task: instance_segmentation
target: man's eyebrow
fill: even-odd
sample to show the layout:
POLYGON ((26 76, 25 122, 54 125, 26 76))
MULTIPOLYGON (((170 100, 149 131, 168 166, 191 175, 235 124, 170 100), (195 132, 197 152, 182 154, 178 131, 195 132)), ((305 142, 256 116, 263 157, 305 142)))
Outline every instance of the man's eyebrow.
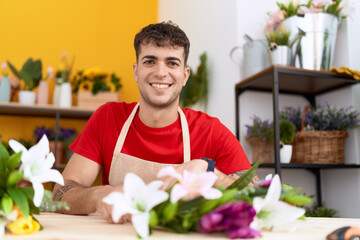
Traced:
MULTIPOLYGON (((155 60, 159 58, 153 55, 146 55, 140 60, 147 59, 155 59, 155 60)), ((168 61, 172 61, 176 60, 174 61, 179 61, 181 64, 181 60, 179 58, 175 57, 167 57, 166 60, 168 61)))
POLYGON ((157 57, 153 55, 145 55, 144 58, 143 56, 141 60, 146 59, 157 59, 157 57))
POLYGON ((181 63, 181 60, 179 58, 175 57, 168 57, 165 59, 169 61, 169 60, 173 60, 178 61, 181 63))

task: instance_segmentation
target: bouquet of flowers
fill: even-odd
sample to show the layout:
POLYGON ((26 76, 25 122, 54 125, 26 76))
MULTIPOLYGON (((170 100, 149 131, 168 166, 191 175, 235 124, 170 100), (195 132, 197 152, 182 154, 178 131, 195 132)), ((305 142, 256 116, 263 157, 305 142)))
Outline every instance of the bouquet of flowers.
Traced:
POLYGON ((305 126, 310 129, 326 131, 339 130, 346 130, 352 128, 358 127, 360 123, 360 113, 353 109, 352 107, 342 108, 326 105, 324 106, 319 105, 315 107, 317 108, 309 109, 307 112, 304 121, 305 126))
MULTIPOLYGON (((55 131, 51 128, 47 128, 44 126, 40 127, 36 127, 34 131, 34 138, 36 142, 39 142, 43 135, 47 135, 46 136, 50 141, 55 139, 55 131)), ((78 135, 77 131, 75 129, 71 128, 66 128, 60 127, 60 131, 58 136, 58 140, 61 141, 66 141, 66 140, 71 138, 74 136, 78 135)))
POLYGON ((154 181, 146 185, 138 175, 129 172, 125 177, 123 193, 114 192, 105 197, 102 201, 113 206, 112 217, 114 222, 118 222, 121 217, 126 214, 132 214, 131 220, 137 233, 142 239, 149 236, 152 228, 159 226, 178 233, 185 233, 193 231, 204 233, 225 232, 229 238, 253 238, 261 235, 260 230, 280 229, 290 222, 304 217, 305 209, 296 206, 303 206, 312 202, 309 197, 298 194, 299 189, 295 189, 287 185, 281 185, 279 176, 269 177, 253 186, 248 186, 253 177, 259 162, 226 189, 212 187, 218 177, 212 172, 197 173, 185 171, 181 175, 172 167, 165 167, 159 171, 158 177, 169 176, 174 177, 178 182, 167 191, 158 190, 162 183, 161 181, 154 181))
POLYGON ((287 120, 291 122, 295 125, 296 129, 296 131, 300 131, 301 129, 301 124, 302 120, 301 111, 300 107, 296 108, 294 107, 288 106, 286 107, 280 111, 280 116, 279 114, 280 120, 287 120))
POLYGON ((41 229, 39 222, 33 217, 33 214, 38 214, 42 208, 49 210, 54 211, 63 207, 67 209, 68 207, 66 203, 54 202, 51 201, 51 192, 44 190, 42 183, 50 181, 63 185, 64 181, 62 176, 57 170, 51 169, 55 160, 54 155, 49 150, 49 141, 44 135, 39 142, 28 150, 20 143, 14 140, 10 140, 9 144, 15 153, 10 156, 5 147, 0 142, 0 235, 1 239, 6 228, 15 234, 26 234, 35 232, 41 229))
POLYGON ((278 24, 285 19, 295 15, 302 15, 308 13, 315 13, 322 12, 332 14, 338 17, 344 18, 348 15, 350 10, 347 12, 344 10, 345 6, 344 4, 341 4, 342 0, 302 0, 304 1, 296 0, 287 0, 285 3, 277 2, 277 6, 280 8, 276 12, 268 13, 269 17, 267 21, 266 27, 265 29, 266 31, 275 29, 278 24))
POLYGON ((73 93, 77 93, 79 91, 91 91, 94 95, 101 91, 105 91, 116 92, 122 87, 121 83, 121 79, 114 73, 110 75, 104 71, 99 68, 92 68, 84 71, 80 71, 73 77, 72 81, 73 93))
POLYGON ((274 135, 273 123, 270 123, 269 120, 262 121, 259 117, 255 116, 253 118, 253 124, 251 125, 245 125, 247 129, 247 132, 246 136, 248 139, 253 138, 258 138, 264 141, 268 142, 273 141, 274 135))

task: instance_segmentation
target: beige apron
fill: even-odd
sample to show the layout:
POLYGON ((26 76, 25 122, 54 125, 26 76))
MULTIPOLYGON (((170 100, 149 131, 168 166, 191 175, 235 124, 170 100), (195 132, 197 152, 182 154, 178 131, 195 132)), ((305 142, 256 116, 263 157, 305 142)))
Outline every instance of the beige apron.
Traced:
MULTIPOLYGON (((110 185, 115 186, 123 184, 124 178, 127 173, 130 172, 134 173, 142 178, 145 183, 148 183, 156 179, 156 175, 160 169, 166 166, 177 165, 175 164, 168 164, 158 163, 150 161, 145 160, 122 153, 121 152, 126 136, 139 106, 139 102, 137 104, 123 126, 117 141, 114 152, 110 169, 109 177, 109 181, 110 185)), ((182 110, 178 106, 178 112, 180 116, 182 131, 183 142, 184 162, 190 161, 190 139, 188 126, 186 118, 182 110)))

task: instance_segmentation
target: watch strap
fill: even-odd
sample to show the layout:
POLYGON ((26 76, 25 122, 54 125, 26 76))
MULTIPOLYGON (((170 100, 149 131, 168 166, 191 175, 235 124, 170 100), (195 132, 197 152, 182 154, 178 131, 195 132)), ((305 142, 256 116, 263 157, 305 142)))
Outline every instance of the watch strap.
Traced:
POLYGON ((207 171, 210 172, 214 172, 215 166, 215 161, 213 161, 213 160, 209 158, 201 157, 200 159, 204 160, 208 162, 208 166, 207 171))

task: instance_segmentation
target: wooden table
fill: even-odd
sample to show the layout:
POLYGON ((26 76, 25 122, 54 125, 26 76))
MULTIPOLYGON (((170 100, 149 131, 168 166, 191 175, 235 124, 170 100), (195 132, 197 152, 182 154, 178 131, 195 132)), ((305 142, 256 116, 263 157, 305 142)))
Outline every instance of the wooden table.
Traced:
MULTIPOLYGON (((26 240, 30 239, 35 240, 96 240, 129 240, 138 240, 137 235, 132 225, 128 223, 122 225, 114 224, 109 224, 99 216, 94 215, 88 216, 77 216, 47 213, 43 213, 35 217, 40 221, 44 228, 43 230, 33 234, 18 236, 6 233, 4 240, 18 239, 16 240, 26 240)), ((262 238, 256 238, 267 240, 273 239, 280 240, 322 240, 326 239, 326 235, 337 228, 345 226, 355 226, 360 227, 360 219, 338 218, 307 218, 307 221, 297 221, 298 227, 294 232, 262 232, 262 238)), ((155 230, 149 239, 223 239, 228 239, 225 234, 221 233, 211 234, 207 234, 193 233, 184 235, 172 233, 161 230, 155 230)))

